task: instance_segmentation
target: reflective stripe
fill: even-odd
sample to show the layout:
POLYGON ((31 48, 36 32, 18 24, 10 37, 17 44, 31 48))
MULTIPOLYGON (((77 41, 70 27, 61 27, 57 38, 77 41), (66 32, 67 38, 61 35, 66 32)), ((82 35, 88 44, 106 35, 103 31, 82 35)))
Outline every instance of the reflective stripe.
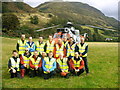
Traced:
MULTIPOLYGON (((36 66, 38 66, 41 60, 41 58, 39 56, 35 62, 35 59, 33 58, 29 59, 31 60, 33 65, 36 66)), ((33 70, 32 67, 31 69, 33 70)))
MULTIPOLYGON (((82 47, 81 44, 78 44, 80 54, 81 53, 85 52, 86 45, 87 46, 89 45, 85 43, 84 43, 84 45, 82 47)), ((87 56, 87 52, 86 54, 81 57, 86 57, 87 56)))
POLYGON ((65 53, 63 52, 64 50, 64 45, 63 42, 61 47, 60 48, 58 44, 56 44, 56 57, 59 57, 60 52, 61 53, 65 53))
POLYGON ((59 57, 57 60, 57 62, 59 65, 61 70, 65 71, 63 72, 68 72, 68 68, 67 61, 68 59, 67 58, 63 58, 63 63, 60 59, 59 57))
POLYGON ((51 44, 48 40, 47 42, 47 46, 46 53, 49 53, 51 50, 53 53, 54 47, 54 41, 51 42, 51 44))
MULTIPOLYGON (((52 68, 55 61, 54 57, 53 59, 52 57, 50 61, 49 62, 49 57, 45 57, 44 59, 46 63, 45 66, 49 71, 51 68, 52 68)), ((44 71, 44 73, 48 74, 47 73, 49 72, 44 71)))
POLYGON ((29 57, 23 56, 24 63, 27 65, 27 68, 30 68, 29 63, 30 59, 32 56, 32 55, 29 57))
POLYGON ((74 56, 72 59, 74 63, 74 67, 80 67, 80 63, 82 59, 81 56, 79 61, 74 60, 74 56))
POLYGON ((28 60, 23 60, 26 61, 30 61, 28 60))
POLYGON ((40 41, 37 41, 36 46, 37 46, 36 49, 38 52, 42 54, 43 51, 44 53, 44 48, 45 44, 44 41, 41 45, 39 42, 40 41))
POLYGON ((23 44, 22 40, 18 40, 19 48, 19 54, 23 54, 25 51, 26 45, 26 41, 25 39, 23 44))
POLYGON ((21 47, 26 47, 24 46, 18 46, 21 47))
POLYGON ((27 42, 26 46, 27 44, 27 48, 32 48, 36 45, 33 43, 31 47, 27 42))
POLYGON ((77 44, 74 44, 71 46, 68 44, 67 57, 71 56, 69 55, 74 56, 75 50, 75 45, 77 44))

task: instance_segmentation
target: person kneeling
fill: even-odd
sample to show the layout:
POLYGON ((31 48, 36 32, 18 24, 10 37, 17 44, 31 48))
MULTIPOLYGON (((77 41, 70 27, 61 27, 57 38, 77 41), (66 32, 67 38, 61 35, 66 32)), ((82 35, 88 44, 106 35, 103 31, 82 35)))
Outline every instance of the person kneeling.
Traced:
POLYGON ((20 58, 21 62, 21 71, 20 69, 21 73, 21 76, 23 79, 25 74, 29 75, 30 68, 29 64, 31 56, 32 58, 31 52, 30 54, 28 47, 27 49, 26 47, 25 52, 20 58))
POLYGON ((38 51, 34 51, 34 54, 30 60, 30 77, 32 78, 36 76, 41 76, 42 74, 42 61, 40 57, 38 55, 38 51))
POLYGON ((79 56, 78 52, 75 52, 75 56, 72 58, 71 59, 69 63, 70 63, 70 66, 71 70, 70 70, 72 74, 78 76, 84 72, 84 68, 83 70, 84 66, 84 62, 80 56, 79 56))
POLYGON ((58 60, 57 58, 58 71, 59 71, 61 76, 65 78, 69 78, 69 74, 68 70, 69 68, 67 63, 68 59, 69 58, 63 57, 63 53, 62 52, 59 56, 58 60))
POLYGON ((55 73, 56 64, 56 60, 57 59, 53 58, 53 52, 51 50, 48 55, 50 57, 44 57, 42 65, 44 73, 44 79, 48 79, 54 76, 56 72, 55 73))
POLYGON ((11 75, 11 79, 12 78, 16 77, 21 78, 20 73, 20 57, 19 59, 18 54, 16 50, 13 50, 12 54, 14 55, 9 59, 8 64, 9 71, 11 75))

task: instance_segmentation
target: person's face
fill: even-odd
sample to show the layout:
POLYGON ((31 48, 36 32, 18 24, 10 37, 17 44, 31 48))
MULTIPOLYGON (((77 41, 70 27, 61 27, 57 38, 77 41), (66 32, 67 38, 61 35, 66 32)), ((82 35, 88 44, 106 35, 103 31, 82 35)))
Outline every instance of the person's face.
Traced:
POLYGON ((81 38, 81 43, 84 43, 84 38, 81 38))
POLYGON ((75 54, 76 59, 79 55, 78 53, 75 53, 75 54))
POLYGON ((49 53, 49 57, 52 57, 53 55, 53 53, 49 53))
POLYGON ((37 58, 38 55, 38 52, 35 51, 34 54, 37 58))
POLYGON ((61 54, 58 56, 61 58, 63 58, 63 55, 61 54))
POLYGON ((49 36, 49 40, 52 41, 52 36, 49 36))
POLYGON ((66 36, 64 39, 63 37, 63 41, 67 41, 67 40, 66 36))
POLYGON ((25 35, 22 35, 21 38, 23 41, 25 39, 25 35))
POLYGON ((70 42, 73 42, 73 38, 70 38, 70 42))
POLYGON ((46 55, 46 53, 42 53, 42 56, 45 57, 46 55))
POLYGON ((18 55, 18 53, 17 52, 13 52, 13 56, 17 57, 18 55))
POLYGON ((60 39, 58 39, 58 44, 61 44, 62 42, 62 40, 60 39))
POLYGON ((42 42, 43 40, 42 36, 41 38, 40 36, 39 41, 42 42))
POLYGON ((32 39, 29 39, 30 42, 32 42, 32 39))

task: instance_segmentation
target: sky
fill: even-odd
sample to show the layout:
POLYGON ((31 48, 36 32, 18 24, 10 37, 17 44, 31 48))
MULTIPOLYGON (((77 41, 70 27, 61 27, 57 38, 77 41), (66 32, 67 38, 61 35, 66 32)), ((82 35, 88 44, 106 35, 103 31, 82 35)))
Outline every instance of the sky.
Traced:
MULTIPOLYGON (((106 16, 113 17, 118 20, 118 3, 120 0, 63 0, 65 1, 76 2, 80 2, 89 4, 89 5, 94 7, 98 9, 103 12, 106 16)), ((42 3, 49 1, 51 0, 23 0, 23 1, 33 7, 35 7, 41 4, 42 3)))

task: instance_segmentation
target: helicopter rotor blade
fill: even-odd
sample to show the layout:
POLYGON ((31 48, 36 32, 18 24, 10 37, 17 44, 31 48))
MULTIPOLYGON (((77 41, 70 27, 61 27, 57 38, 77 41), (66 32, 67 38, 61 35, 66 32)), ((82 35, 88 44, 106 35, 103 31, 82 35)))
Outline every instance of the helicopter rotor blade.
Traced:
POLYGON ((55 25, 57 26, 53 26, 41 29, 37 30, 36 31, 36 32, 43 31, 47 29, 55 28, 56 27, 61 26, 59 25, 55 25))

